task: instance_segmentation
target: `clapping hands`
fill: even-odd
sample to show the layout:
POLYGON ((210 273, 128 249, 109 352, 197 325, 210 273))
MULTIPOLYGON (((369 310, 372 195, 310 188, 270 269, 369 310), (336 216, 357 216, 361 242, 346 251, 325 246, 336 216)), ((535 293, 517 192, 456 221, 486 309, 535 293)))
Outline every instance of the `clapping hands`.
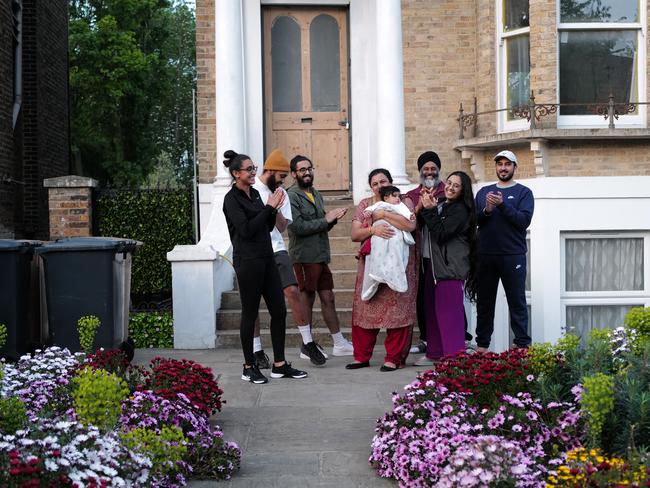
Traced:
POLYGON ((285 193, 281 188, 277 188, 269 197, 266 204, 277 210, 282 206, 285 200, 285 193))

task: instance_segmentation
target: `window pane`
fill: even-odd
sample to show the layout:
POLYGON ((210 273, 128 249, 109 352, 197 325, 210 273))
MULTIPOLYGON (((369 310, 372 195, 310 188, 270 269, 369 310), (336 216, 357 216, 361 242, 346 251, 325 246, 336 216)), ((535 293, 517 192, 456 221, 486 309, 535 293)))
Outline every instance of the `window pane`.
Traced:
POLYGON ((291 17, 283 16, 277 18, 272 28, 271 34, 272 54, 272 84, 273 112, 298 112, 302 110, 301 71, 301 35, 299 26, 291 17))
POLYGON ((566 262, 566 291, 620 291, 643 290, 644 286, 643 268, 644 270, 643 238, 596 238, 592 239, 567 239, 565 252, 566 262))
POLYGON ((504 31, 509 31, 524 27, 529 27, 529 0, 504 0, 504 25, 503 27, 504 31))
POLYGON ((561 22, 626 22, 624 23, 638 22, 639 19, 638 0, 561 0, 560 14, 561 18, 561 22))
POLYGON ((624 318, 631 308, 644 305, 611 305, 599 306, 567 306, 566 311, 566 318, 567 332, 586 338, 591 330, 595 328, 615 328, 623 325, 624 318))
MULTIPOLYGON (((614 100, 619 103, 637 100, 637 31, 561 31, 560 36, 560 103, 607 103, 610 92, 614 96, 614 100)), ((561 107, 561 115, 589 115, 595 113, 593 107, 586 106, 561 107)))
POLYGON ((339 27, 337 21, 329 15, 321 14, 314 19, 310 28, 311 64, 311 91, 312 111, 325 112, 340 111, 340 60, 339 27))
POLYGON ((506 39, 507 87, 507 108, 512 108, 529 103, 530 91, 530 85, 529 81, 530 71, 529 44, 529 35, 522 35, 506 39))

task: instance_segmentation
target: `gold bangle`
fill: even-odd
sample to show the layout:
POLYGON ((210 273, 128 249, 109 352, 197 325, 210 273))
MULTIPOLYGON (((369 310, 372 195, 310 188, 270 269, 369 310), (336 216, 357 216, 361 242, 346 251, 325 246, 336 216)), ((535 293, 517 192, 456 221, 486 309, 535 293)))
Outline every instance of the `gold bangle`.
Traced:
POLYGON ((370 232, 370 236, 374 235, 373 234, 373 228, 371 225, 369 228, 370 232))

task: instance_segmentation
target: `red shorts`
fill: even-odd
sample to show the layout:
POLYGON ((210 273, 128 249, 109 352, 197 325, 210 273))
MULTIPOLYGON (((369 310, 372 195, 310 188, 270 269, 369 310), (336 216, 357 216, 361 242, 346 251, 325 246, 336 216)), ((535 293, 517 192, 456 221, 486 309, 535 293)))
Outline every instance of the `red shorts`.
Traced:
POLYGON ((333 290, 333 279, 331 271, 326 263, 294 263, 293 265, 300 290, 312 292, 324 290, 333 290))

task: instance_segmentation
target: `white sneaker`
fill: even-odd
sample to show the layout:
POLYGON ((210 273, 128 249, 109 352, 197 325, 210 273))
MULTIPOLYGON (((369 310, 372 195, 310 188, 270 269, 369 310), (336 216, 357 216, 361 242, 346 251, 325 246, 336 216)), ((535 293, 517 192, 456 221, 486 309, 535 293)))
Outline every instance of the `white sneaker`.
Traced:
POLYGON ((409 353, 412 354, 422 354, 426 352, 426 347, 427 345, 425 341, 420 341, 418 344, 411 346, 409 353))
POLYGON ((354 351, 352 343, 346 340, 345 343, 339 344, 334 344, 332 352, 333 356, 352 356, 354 351))
POLYGON ((423 356, 417 360, 414 364, 416 366, 432 366, 434 365, 434 361, 426 356, 423 356))

